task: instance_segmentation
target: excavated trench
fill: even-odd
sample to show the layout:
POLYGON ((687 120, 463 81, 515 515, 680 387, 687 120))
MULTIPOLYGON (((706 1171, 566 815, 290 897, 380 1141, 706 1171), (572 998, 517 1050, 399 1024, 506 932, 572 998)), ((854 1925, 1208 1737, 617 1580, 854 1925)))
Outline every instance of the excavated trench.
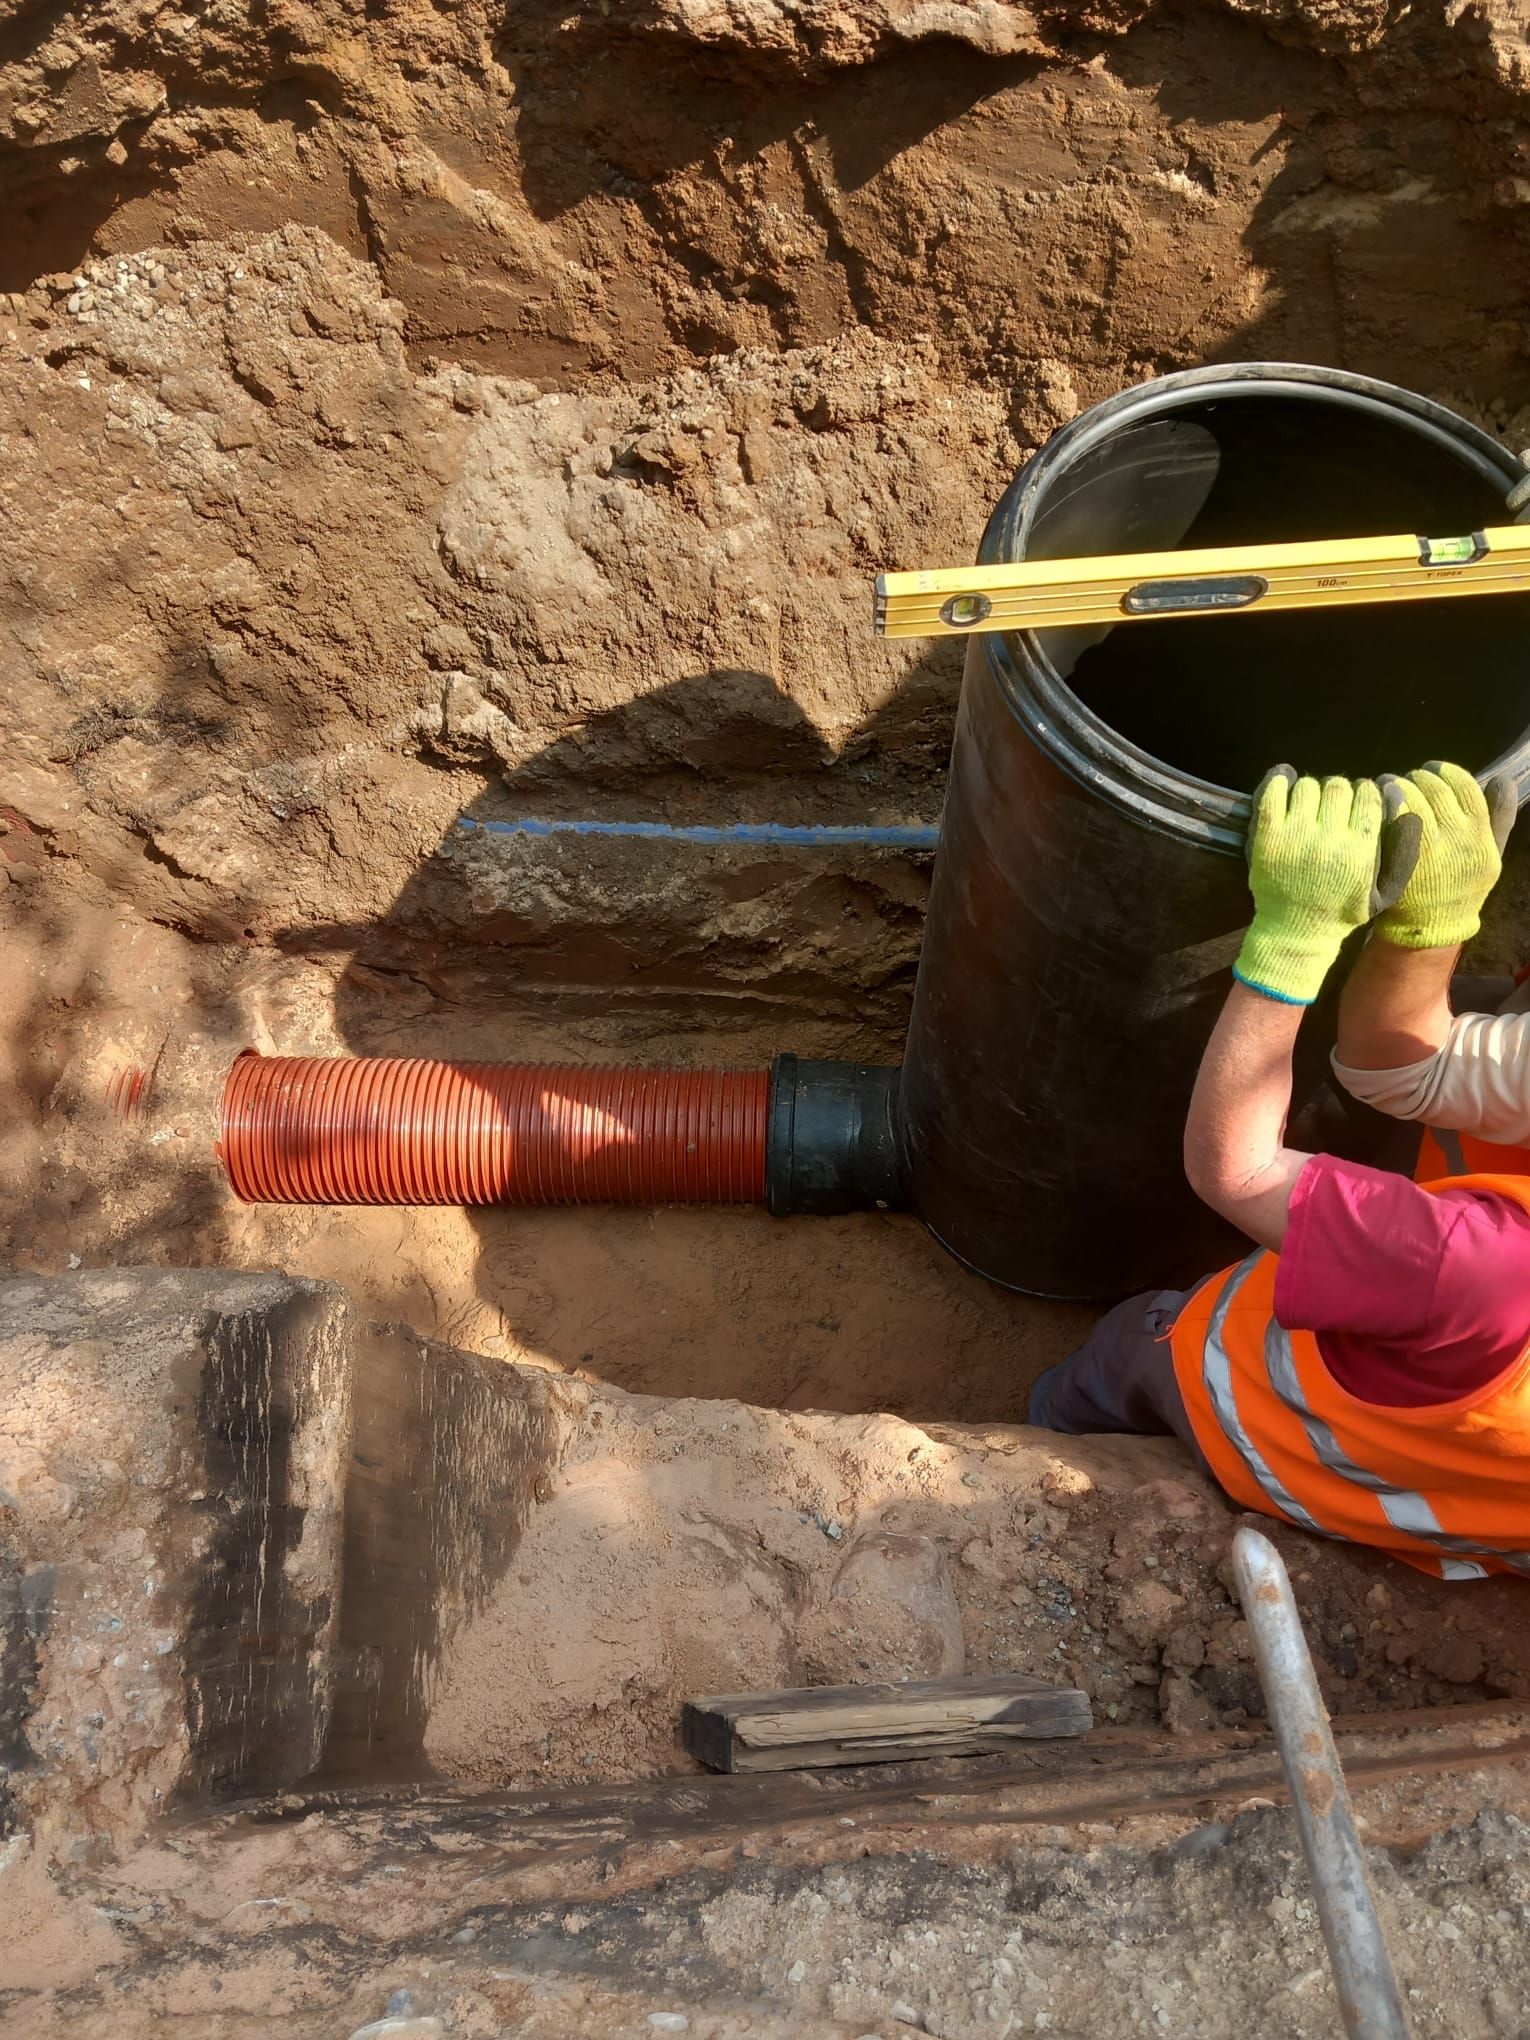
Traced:
MULTIPOLYGON (((4 54, 16 104, 4 162, 17 209, 4 348, 17 743, 3 783, 8 908, 28 957, 4 989, 19 1173, 7 1231, 20 1267, 99 1258, 285 1266, 335 1276, 379 1312, 474 1348, 644 1390, 983 1420, 1017 1416, 1028 1379, 1084 1322, 1084 1313, 1015 1306, 967 1281, 904 1219, 773 1227, 731 1214, 256 1214, 230 1208, 206 1162, 207 1110, 234 1049, 761 1065, 783 1050, 885 1064, 901 1052, 930 868, 918 851, 497 833, 515 822, 932 824, 939 814, 960 664, 951 647, 878 645, 867 633, 867 585, 878 567, 971 557, 987 513, 1026 454, 1082 404, 1149 373, 1211 358, 1330 360, 1449 397, 1518 445, 1524 396, 1513 66, 1496 37, 1417 13, 1382 38, 1361 10, 1264 29, 1213 7, 1003 22, 980 11, 915 46, 880 8, 849 8, 818 34, 707 23, 659 4, 622 19, 464 7, 428 17, 375 9, 352 43, 321 7, 259 25, 223 9, 143 26, 110 10, 18 27, 4 54), (136 1069, 151 1079, 125 1132, 111 1105, 136 1069)), ((1228 689, 1161 635, 1180 693, 1176 762, 1253 775, 1277 731, 1242 742, 1248 697, 1282 701, 1281 671, 1313 667, 1283 618, 1256 686, 1228 689)), ((1086 656, 1085 693, 1151 749, 1166 688, 1122 681, 1103 646, 1086 656)), ((1346 621, 1354 673, 1428 663, 1416 611, 1382 657, 1374 621, 1346 621)), ((1255 491, 1217 526, 1305 512, 1255 491)))
MULTIPOLYGON (((1118 1724, 1227 1728, 1258 1703, 1224 1563, 1232 1519, 1169 1442, 1054 1445, 1015 1430, 1030 1380, 1090 1322, 1087 1308, 1013 1298, 965 1273, 905 1214, 775 1222, 757 1211, 318 1210, 236 1206, 211 1156, 222 1076, 236 1050, 760 1066, 781 1051, 884 1064, 900 1054, 923 926, 930 856, 898 846, 518 833, 522 821, 905 825, 939 818, 960 650, 872 640, 868 584, 879 568, 966 560, 1019 463, 1082 406, 1147 375, 1218 359, 1321 360, 1438 395, 1516 448, 1530 437, 1524 338, 1520 59, 1497 15, 1292 8, 1272 27, 1219 7, 951 8, 926 42, 893 8, 711 14, 658 0, 614 17, 539 7, 241 9, 213 3, 194 13, 51 9, 6 31, 0 165, 12 206, 0 340, 11 734, 0 767, 5 1260, 23 1277, 117 1268, 278 1269, 339 1284, 379 1333, 354 1358, 339 1666, 321 1775, 557 1784, 668 1769, 686 1692, 1002 1667, 1076 1679, 1118 1724)), ((1510 1585, 1457 1596, 1363 1556, 1287 1542, 1330 1696, 1347 1711, 1489 1699, 1530 1689, 1510 1585)), ((1266 665, 1228 691, 1164 630, 1156 653, 1174 672, 1130 696, 1099 646, 1076 669, 1080 692, 1150 750, 1169 680, 1195 697, 1197 738, 1251 779, 1279 731, 1244 711, 1309 669, 1300 628, 1269 636, 1266 665)), ((1436 635, 1350 622, 1345 661, 1421 707, 1444 652, 1436 635)), ((1303 765, 1352 763, 1349 724, 1303 765)))

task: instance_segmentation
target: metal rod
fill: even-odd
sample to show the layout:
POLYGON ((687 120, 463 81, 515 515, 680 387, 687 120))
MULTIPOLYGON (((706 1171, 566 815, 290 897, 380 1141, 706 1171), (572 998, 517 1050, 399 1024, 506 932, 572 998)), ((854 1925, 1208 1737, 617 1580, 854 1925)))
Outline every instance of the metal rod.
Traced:
POLYGON ((1354 2040, 1409 2040, 1408 2023, 1366 1872, 1364 1854, 1286 1568, 1275 1546, 1261 1532, 1245 1526, 1236 1531, 1232 1549, 1234 1575, 1253 1639, 1259 1673, 1316 1898, 1346 2033, 1354 2040))

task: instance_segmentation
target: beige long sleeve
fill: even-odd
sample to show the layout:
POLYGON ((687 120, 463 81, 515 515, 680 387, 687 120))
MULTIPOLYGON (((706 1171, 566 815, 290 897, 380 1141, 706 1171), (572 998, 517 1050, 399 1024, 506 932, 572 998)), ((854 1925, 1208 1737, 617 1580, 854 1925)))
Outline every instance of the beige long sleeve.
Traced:
POLYGON ((1505 1145, 1530 1144, 1530 1013, 1515 1012, 1496 1015, 1458 1014, 1441 1049, 1434 1056, 1393 1070, 1355 1070, 1333 1058, 1334 1075, 1352 1096, 1394 1117, 1458 1131, 1505 1145))

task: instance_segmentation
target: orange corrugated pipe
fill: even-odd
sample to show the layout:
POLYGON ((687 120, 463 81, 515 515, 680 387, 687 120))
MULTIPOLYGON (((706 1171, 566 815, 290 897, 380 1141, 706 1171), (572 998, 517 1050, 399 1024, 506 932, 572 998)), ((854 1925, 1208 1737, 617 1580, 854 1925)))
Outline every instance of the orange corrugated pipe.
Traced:
POLYGON ((225 1085, 219 1152, 233 1190, 242 1201, 323 1204, 505 1205, 765 1202, 769 1072, 622 1068, 331 1057, 265 1057, 247 1050, 234 1063, 225 1085))

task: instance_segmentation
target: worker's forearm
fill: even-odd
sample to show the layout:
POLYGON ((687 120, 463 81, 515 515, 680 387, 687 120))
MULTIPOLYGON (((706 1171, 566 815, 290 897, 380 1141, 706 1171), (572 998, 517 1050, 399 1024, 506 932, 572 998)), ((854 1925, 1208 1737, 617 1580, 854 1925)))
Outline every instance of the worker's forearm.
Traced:
POLYGON ((1354 1070, 1389 1070, 1419 1063, 1442 1048, 1452 1024, 1448 990, 1460 951, 1456 948, 1411 950, 1374 936, 1362 951, 1344 987, 1340 1004, 1336 1062, 1354 1070))
POLYGON ((1185 1167, 1192 1188, 1206 1202, 1263 1245, 1278 1248, 1284 1236, 1291 1192, 1308 1156, 1286 1147, 1284 1137, 1291 1096, 1293 1050, 1303 1009, 1265 997, 1240 983, 1230 993, 1201 1063, 1186 1125, 1185 1167))

